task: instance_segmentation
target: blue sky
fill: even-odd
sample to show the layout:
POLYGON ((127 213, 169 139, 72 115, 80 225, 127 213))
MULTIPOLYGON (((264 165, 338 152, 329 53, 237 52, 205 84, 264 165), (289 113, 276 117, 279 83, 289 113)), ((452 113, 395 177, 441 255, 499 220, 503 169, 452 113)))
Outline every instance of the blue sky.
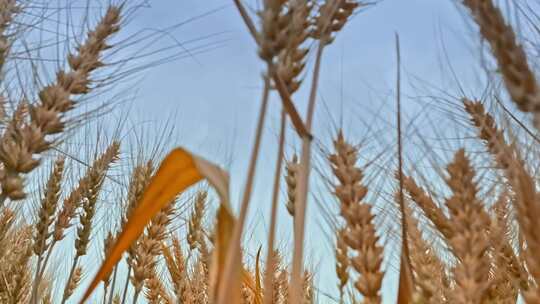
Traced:
MULTIPOLYGON (((403 90, 406 121, 415 120, 424 107, 415 100, 419 93, 415 84, 426 82, 455 94, 457 90, 451 77, 441 65, 450 65, 459 72, 460 79, 473 92, 476 87, 475 66, 478 41, 469 23, 464 21, 464 13, 454 1, 417 0, 413 1, 386 0, 379 3, 355 16, 325 53, 323 64, 314 134, 318 145, 329 147, 331 136, 335 134, 335 126, 341 124, 352 141, 359 142, 369 133, 375 131, 382 135, 366 144, 365 151, 376 151, 392 142, 394 122, 395 53, 394 36, 397 32, 400 38, 404 81, 403 90)), ((154 1, 149 8, 141 9, 131 23, 131 29, 162 28, 213 11, 209 14, 186 23, 158 42, 164 46, 181 42, 186 49, 209 43, 218 46, 209 51, 159 66, 144 72, 144 79, 138 88, 139 94, 132 104, 133 119, 161 123, 164 113, 178 113, 173 122, 178 128, 178 136, 171 144, 184 146, 216 162, 231 164, 229 168, 232 178, 233 200, 239 198, 244 179, 261 91, 261 75, 263 68, 257 56, 256 48, 231 1, 225 0, 185 1, 154 1), (209 35, 205 40, 193 43, 186 42, 209 35)), ((253 253, 266 238, 266 226, 277 141, 277 126, 279 114, 279 100, 274 96, 265 130, 265 136, 248 226, 245 242, 253 253)), ((308 263, 315 267, 321 291, 335 295, 332 244, 329 240, 328 227, 317 204, 335 204, 332 200, 323 194, 326 190, 315 173, 313 195, 310 200, 307 243, 308 263)), ((281 203, 279 223, 280 247, 286 252, 291 251, 292 223, 281 203)), ((389 279, 384 291, 384 303, 391 303, 395 295, 395 262, 386 265, 389 279)), ((295 102, 303 114, 311 67, 309 64, 303 89, 296 97, 295 102)), ((298 150, 299 141, 290 130, 287 156, 298 150)), ((257 1, 247 1, 252 8, 257 8, 257 1)), ((317 157, 320 168, 328 168, 317 157)), ((321 304, 327 301, 320 297, 321 304)))

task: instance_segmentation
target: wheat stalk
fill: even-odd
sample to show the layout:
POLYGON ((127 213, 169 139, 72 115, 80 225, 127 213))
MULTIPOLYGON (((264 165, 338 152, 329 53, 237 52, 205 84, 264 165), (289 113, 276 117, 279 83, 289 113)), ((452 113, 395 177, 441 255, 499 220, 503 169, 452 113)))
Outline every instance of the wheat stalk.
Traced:
POLYGON ((347 229, 343 228, 336 231, 336 243, 335 247, 336 263, 335 268, 338 279, 338 284, 340 299, 340 303, 343 303, 344 297, 345 287, 349 280, 349 274, 348 272, 350 265, 348 253, 348 248, 345 239, 347 229))
POLYGON ((265 268, 264 283, 264 304, 271 304, 277 301, 275 291, 280 286, 276 286, 275 273, 277 270, 279 254, 275 249, 275 243, 277 224, 277 215, 279 195, 281 175, 284 157, 286 126, 286 114, 283 109, 281 112, 279 141, 272 193, 270 221, 267 256, 265 268))

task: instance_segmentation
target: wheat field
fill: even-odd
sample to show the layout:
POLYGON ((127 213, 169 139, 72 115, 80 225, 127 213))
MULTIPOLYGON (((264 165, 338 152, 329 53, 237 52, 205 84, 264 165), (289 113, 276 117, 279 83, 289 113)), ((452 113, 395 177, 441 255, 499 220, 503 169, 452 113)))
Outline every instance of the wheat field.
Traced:
POLYGON ((168 149, 169 136, 138 133, 134 138, 146 151, 118 134, 124 119, 111 127, 111 111, 120 104, 111 101, 130 97, 121 86, 137 73, 179 58, 175 55, 147 58, 162 51, 131 52, 136 46, 149 47, 155 34, 121 35, 144 1, 111 1, 96 8, 87 3, 83 10, 67 10, 70 5, 51 7, 45 2, 29 0, 0 0, 0 303, 216 303, 276 304, 295 303, 386 303, 413 304, 444 303, 540 303, 540 84, 538 80, 540 19, 534 7, 515 0, 511 10, 526 19, 521 23, 509 17, 506 5, 490 0, 455 1, 484 47, 491 84, 478 98, 463 91, 457 97, 447 98, 446 92, 435 98, 437 108, 450 116, 459 139, 441 158, 434 152, 436 141, 420 141, 415 152, 406 151, 408 137, 403 130, 413 124, 403 113, 402 73, 399 31, 395 37, 395 85, 390 118, 393 143, 374 158, 346 126, 337 125, 325 141, 313 120, 322 110, 320 91, 325 57, 340 39, 339 33, 379 3, 350 0, 259 0, 256 9, 240 0, 229 1, 253 43, 263 70, 259 89, 258 111, 242 177, 230 176, 225 163, 204 157, 196 150, 180 146, 168 149), (307 235, 311 207, 316 204, 327 204, 328 244, 335 273, 327 274, 311 263, 307 235), (251 240, 253 215, 258 163, 271 161, 273 179, 267 180, 268 226, 262 239, 251 240), (273 159, 262 159, 262 137, 271 117, 268 110, 275 96, 280 110, 276 133, 277 143, 269 153, 273 159), (293 241, 285 247, 280 245, 278 222, 286 222, 293 241), (51 30, 50 16, 65 14, 65 30, 51 30), (423 153, 425 165, 411 164, 410 153, 423 153), (244 180, 239 193, 232 193, 231 178, 244 180), (82 137, 86 148, 69 146, 71 137, 82 137), (319 276, 332 277, 332 286, 319 286, 319 276), (296 145, 295 153, 289 153, 288 145, 296 145), (526 31, 516 25, 528 24, 526 31), (74 26, 79 18, 84 26, 74 26), (72 150, 87 150, 75 155, 72 150))

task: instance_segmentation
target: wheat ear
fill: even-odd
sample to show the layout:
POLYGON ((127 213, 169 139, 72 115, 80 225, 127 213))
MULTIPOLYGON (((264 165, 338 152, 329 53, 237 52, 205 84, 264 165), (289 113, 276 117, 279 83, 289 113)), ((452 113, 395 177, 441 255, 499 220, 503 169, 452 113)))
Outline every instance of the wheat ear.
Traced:
POLYGON ((374 216, 371 210, 371 206, 363 201, 368 189, 362 185, 363 172, 356 165, 358 158, 358 149, 346 142, 341 130, 334 142, 335 152, 328 157, 333 173, 339 182, 333 186, 334 194, 340 202, 340 213, 346 224, 344 240, 352 254, 350 263, 359 276, 354 285, 359 292, 364 296, 364 303, 381 303, 381 297, 380 290, 384 273, 380 270, 383 258, 383 248, 377 244, 379 240, 373 221, 374 216))
MULTIPOLYGON (((523 160, 517 148, 514 144, 509 144, 505 139, 504 133, 498 128, 493 117, 485 111, 484 106, 479 101, 474 102, 467 99, 463 99, 466 112, 469 114, 471 122, 478 130, 478 138, 482 140, 498 168, 502 170, 510 186, 515 194, 520 194, 519 190, 521 186, 529 185, 529 190, 532 183, 533 177, 528 173, 523 160)), ((502 253, 508 258, 513 270, 510 274, 514 274, 519 286, 523 289, 527 291, 529 283, 527 278, 529 275, 525 269, 520 264, 512 249, 505 246, 502 253)), ((524 217, 533 216, 536 206, 532 204, 532 209, 525 211, 528 207, 524 205, 525 202, 521 201, 516 197, 514 201, 518 211, 518 219, 523 219, 524 217)), ((534 235, 536 232, 528 231, 534 235)))
POLYGON ((199 245, 203 237, 202 225, 202 221, 204 217, 206 205, 207 195, 207 191, 200 191, 196 196, 194 205, 188 224, 188 229, 187 240, 190 250, 195 250, 199 245))
POLYGON ((186 295, 188 285, 187 274, 185 266, 185 260, 184 256, 180 247, 180 241, 175 237, 173 237, 172 241, 174 253, 174 255, 171 251, 167 245, 163 244, 161 249, 169 275, 170 275, 174 289, 173 290, 176 296, 178 302, 182 303, 187 302, 187 293, 186 295))
POLYGON ((416 182, 413 178, 408 176, 403 176, 403 183, 404 189, 408 192, 411 199, 420 207, 427 218, 433 223, 435 227, 445 238, 450 239, 453 235, 453 230, 450 223, 448 217, 444 213, 441 208, 439 208, 435 202, 416 182))
POLYGON ((489 229, 491 219, 483 209, 482 202, 477 198, 478 188, 474 170, 465 154, 465 150, 461 149, 456 152, 453 162, 446 167, 449 175, 446 181, 453 195, 445 201, 451 215, 451 220, 455 233, 448 241, 453 252, 459 261, 453 270, 456 285, 456 291, 453 295, 455 301, 459 303, 481 303, 485 301, 490 284, 489 276, 490 264, 487 254, 489 246, 489 239, 485 231, 489 229))
POLYGON ((475 21, 479 27, 482 35, 489 43, 493 54, 498 64, 499 70, 503 77, 507 89, 512 99, 519 109, 525 112, 534 113, 536 126, 540 129, 540 88, 537 80, 527 61, 526 53, 518 43, 515 33, 511 26, 506 23, 500 9, 496 7, 491 0, 462 0, 463 4, 468 7, 475 21))
MULTIPOLYGON (((493 302, 506 304, 515 303, 521 287, 519 284, 521 280, 521 265, 517 260, 512 249, 508 229, 508 208, 507 204, 508 194, 505 188, 492 208, 493 212, 489 234, 490 234, 492 256, 492 282, 489 296, 489 300, 493 302)), ((524 290, 529 289, 525 286, 524 290)))
POLYGON ((96 161, 94 170, 90 170, 85 181, 85 186, 81 187, 80 196, 82 211, 79 215, 79 221, 80 225, 77 229, 77 237, 75 241, 75 248, 76 252, 64 291, 62 303, 65 303, 71 294, 69 289, 72 278, 76 273, 78 266, 79 259, 87 254, 87 249, 89 245, 92 228, 92 222, 95 214, 97 201, 107 172, 111 164, 117 160, 119 155, 120 145, 118 142, 113 142, 96 161))
POLYGON ((49 137, 63 132, 66 124, 64 120, 64 115, 75 107, 75 101, 70 98, 75 95, 81 95, 89 93, 91 89, 90 73, 104 65, 100 60, 101 52, 110 47, 105 43, 108 38, 119 30, 120 14, 120 8, 115 6, 109 6, 105 15, 93 30, 89 32, 86 42, 77 47, 77 53, 68 55, 69 72, 61 70, 57 73, 55 82, 43 88, 39 93, 39 102, 28 106, 28 121, 10 124, 0 139, 0 160, 4 165, 0 179, 2 186, 2 192, 0 196, 0 203, 6 199, 19 200, 25 198, 23 175, 29 173, 40 164, 40 158, 34 156, 50 149, 53 143, 49 137))
MULTIPOLYGON (((126 209, 121 221, 121 228, 126 224, 128 219, 137 205, 141 198, 150 180, 153 170, 153 165, 151 161, 149 161, 144 164, 138 165, 134 168, 130 178, 127 197, 126 209)), ((126 278, 122 294, 122 299, 121 303, 124 304, 127 298, 127 294, 132 270, 132 266, 134 258, 136 245, 138 241, 135 241, 131 247, 127 250, 127 258, 128 269, 126 274, 126 278)))
POLYGON ((154 217, 144 233, 139 240, 134 251, 134 259, 132 263, 133 273, 131 280, 132 283, 135 288, 135 294, 133 298, 133 303, 136 303, 139 295, 147 281, 150 277, 155 266, 157 257, 161 254, 161 243, 165 240, 167 228, 171 221, 174 214, 174 202, 172 202, 166 206, 154 217))
MULTIPOLYGON (((18 12, 20 12, 20 7, 16 0, 2 0, 0 3, 0 73, 2 73, 3 67, 7 59, 10 50, 11 42, 11 36, 8 32, 8 28, 13 24, 13 19, 18 12)), ((0 75, 0 81, 3 80, 3 75, 0 75)))
POLYGON ((434 304, 447 302, 447 295, 450 289, 447 285, 448 280, 445 267, 435 252, 432 244, 428 244, 423 238, 418 221, 414 216, 410 207, 405 203, 405 216, 407 217, 408 229, 408 238, 411 249, 411 258, 412 270, 415 280, 415 293, 413 297, 413 303, 419 303, 434 304))
POLYGON ((342 228, 336 232, 336 243, 335 247, 336 263, 335 267, 336 273, 338 280, 338 285, 340 296, 340 303, 343 303, 344 299, 345 288, 349 280, 349 272, 350 263, 348 253, 348 249, 347 245, 345 241, 346 229, 342 228))
POLYGON ((37 295, 39 283, 39 275, 41 271, 41 265, 43 261, 43 255, 49 245, 48 241, 51 236, 50 228, 53 223, 53 218, 55 214, 59 200, 62 179, 64 168, 64 158, 59 158, 55 163, 52 171, 46 185, 38 215, 38 221, 35 229, 33 251, 37 258, 35 278, 34 279, 31 303, 35 303, 37 300, 37 295))
POLYGON ((26 303, 29 301, 31 285, 31 275, 29 266, 29 262, 32 255, 32 226, 24 226, 15 231, 13 240, 12 240, 10 245, 13 249, 11 253, 8 261, 2 261, 8 263, 8 270, 2 274, 7 288, 0 288, 6 290, 8 294, 7 299, 4 299, 5 303, 12 304, 26 303))
POLYGON ((290 215, 294 217, 295 211, 296 191, 298 180, 298 173, 299 167, 298 158, 295 153, 290 161, 286 161, 286 173, 285 180, 287 187, 287 199, 286 208, 290 215))

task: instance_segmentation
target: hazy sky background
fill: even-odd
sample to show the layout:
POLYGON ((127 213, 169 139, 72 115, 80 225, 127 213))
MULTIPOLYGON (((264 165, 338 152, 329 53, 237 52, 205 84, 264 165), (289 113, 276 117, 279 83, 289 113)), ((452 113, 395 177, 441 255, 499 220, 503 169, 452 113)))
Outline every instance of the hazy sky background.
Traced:
MULTIPOLYGON (((451 65, 458 73, 460 79, 471 92, 478 95, 475 74, 478 41, 470 24, 464 21, 464 12, 455 1, 411 0, 386 0, 360 12, 350 21, 324 55, 314 134, 316 139, 314 149, 328 148, 337 125, 341 125, 352 141, 359 142, 369 134, 373 135, 361 149, 375 154, 393 142, 396 62, 394 36, 397 32, 400 36, 403 73, 403 91, 406 122, 416 120, 416 126, 421 126, 424 106, 418 101, 419 85, 427 83, 457 95, 456 84, 443 66, 451 65)), ((144 80, 137 84, 138 96, 132 101, 130 118, 135 124, 144 122, 151 132, 174 112, 178 115, 173 119, 178 135, 168 144, 184 146, 209 159, 224 164, 230 163, 233 201, 237 202, 243 185, 261 93, 261 75, 263 70, 254 44, 231 1, 227 0, 149 1, 150 6, 139 10, 129 26, 130 30, 161 29, 201 15, 206 15, 187 22, 156 43, 157 46, 181 45, 192 52, 191 56, 144 71, 144 80), (210 46, 209 50, 199 54, 196 48, 210 46)), ((251 254, 255 253, 260 244, 265 244, 277 141, 277 130, 280 107, 278 98, 273 98, 265 130, 263 147, 245 240, 251 254)), ((315 171, 313 194, 319 199, 310 199, 307 235, 307 260, 315 269, 317 283, 321 291, 335 295, 334 262, 330 230, 317 204, 335 205, 331 197, 319 195, 326 191, 315 171)), ((282 190, 279 223, 279 247, 286 254, 292 253, 292 222, 284 207, 284 190, 282 190)), ((303 89, 295 98, 299 110, 304 113, 312 61, 310 57, 303 89)), ((291 130, 288 134, 287 157, 299 149, 299 141, 291 130)), ((393 303, 397 285, 391 283, 385 285, 384 296, 385 303, 393 303)), ((389 279, 395 281, 396 261, 386 265, 389 279)), ((320 169, 328 168, 317 151, 316 162, 320 169)), ((248 0, 248 5, 257 9, 257 0, 248 0)), ((319 301, 325 304, 329 300, 320 296, 319 301)), ((362 163, 370 157, 362 156, 362 163)), ((388 250, 397 249, 391 245, 388 250)))

